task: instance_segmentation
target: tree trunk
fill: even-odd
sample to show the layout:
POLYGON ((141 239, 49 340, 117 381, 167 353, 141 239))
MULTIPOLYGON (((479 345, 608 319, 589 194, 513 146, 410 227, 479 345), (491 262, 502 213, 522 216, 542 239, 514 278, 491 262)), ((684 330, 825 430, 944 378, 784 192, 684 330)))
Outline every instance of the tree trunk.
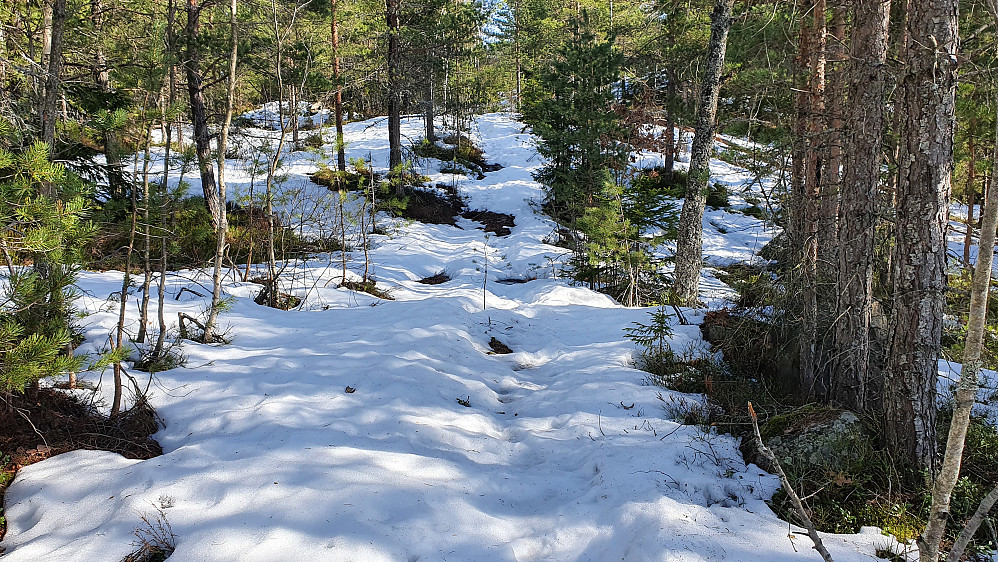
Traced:
MULTIPOLYGON (((395 172, 402 163, 402 104, 399 80, 399 75, 401 63, 401 47, 399 41, 399 0, 385 0, 385 20, 388 25, 388 144, 389 148, 388 163, 389 173, 395 172)), ((401 195, 402 184, 398 183, 395 188, 397 194, 401 195)))
POLYGON ((664 174, 667 181, 671 181, 673 176, 677 142, 676 144, 675 132, 676 122, 675 117, 676 99, 676 90, 675 77, 674 73, 667 71, 666 100, 666 113, 665 132, 666 144, 664 148, 664 174))
POLYGON ((436 140, 434 125, 434 99, 433 76, 432 70, 430 70, 428 80, 428 87, 427 85, 428 96, 425 105, 425 137, 427 141, 432 142, 436 140))
POLYGON ((958 40, 958 0, 935 0, 912 3, 907 28, 910 39, 905 54, 906 69, 897 106, 903 114, 899 163, 900 175, 897 196, 897 235, 893 252, 891 278, 894 292, 885 382, 885 436, 887 444, 902 459, 935 473, 935 423, 937 370, 945 300, 946 232, 952 163, 958 40))
POLYGON ((158 187, 160 196, 160 218, 159 222, 160 240, 160 261, 158 289, 157 316, 159 327, 155 346, 151 355, 153 359, 163 358, 167 327, 165 317, 165 288, 168 263, 167 224, 168 210, 167 203, 169 196, 169 184, 171 153, 172 128, 165 111, 161 105, 161 122, 165 125, 164 172, 158 187))
POLYGON ((228 140, 233 114, 235 93, 237 81, 238 43, 237 12, 237 0, 230 0, 230 58, 229 62, 226 105, 226 112, 217 146, 218 182, 218 198, 221 203, 219 221, 216 227, 216 250, 214 262, 212 301, 203 336, 203 343, 212 343, 221 339, 215 332, 222 301, 222 263, 226 250, 226 237, 228 229, 225 201, 227 196, 225 179, 226 155, 228 140))
POLYGON ((800 110, 804 115, 804 163, 803 192, 799 198, 800 208, 799 236, 800 250, 798 261, 801 314, 800 365, 801 385, 805 395, 824 394, 816 377, 818 316, 816 279, 818 246, 817 240, 820 187, 823 170, 822 154, 823 148, 825 101, 826 29, 825 0, 814 0, 811 6, 811 23, 802 23, 801 33, 809 35, 810 39, 800 43, 808 45, 808 53, 802 53, 801 63, 808 65, 809 74, 807 91, 801 94, 806 98, 805 106, 800 110))
POLYGON ((973 239, 973 223, 976 183, 976 145, 975 138, 977 119, 971 118, 968 128, 968 172, 965 192, 968 209, 966 220, 966 231, 964 240, 963 257, 964 267, 969 269, 971 265, 970 258, 970 251, 973 239))
POLYGON ((221 208, 216 189, 217 189, 210 151, 210 140, 207 122, 207 114, 204 101, 202 77, 200 71, 199 21, 201 10, 197 0, 187 0, 187 14, 188 18, 186 27, 187 57, 185 64, 191 115, 197 157, 205 205, 212 219, 212 224, 215 229, 221 224, 221 208))
POLYGON ((818 361, 815 374, 815 394, 827 398, 829 393, 834 344, 834 330, 837 295, 839 207, 843 153, 843 110, 846 95, 845 44, 846 9, 841 5, 833 3, 830 29, 827 38, 826 56, 827 74, 824 115, 818 116, 824 128, 819 149, 823 164, 820 180, 816 236, 817 240, 816 277, 816 305, 818 313, 818 361))
POLYGON ((337 169, 342 172, 346 171, 346 164, 344 140, 342 95, 343 89, 341 82, 341 60, 339 54, 339 29, 337 15, 337 0, 331 0, 331 36, 334 66, 334 83, 336 87, 334 98, 334 114, 336 133, 337 169))
POLYGON ((142 110, 142 119, 145 123, 146 133, 145 144, 143 154, 142 189, 143 251, 142 255, 143 263, 143 278, 140 308, 139 328, 136 337, 136 343, 144 344, 147 336, 149 317, 150 290, 152 277, 150 217, 150 174, 149 170, 151 160, 152 132, 154 125, 154 119, 147 119, 146 109, 142 110))
POLYGON ((291 116, 292 140, 292 150, 297 151, 300 147, 300 126, 299 122, 300 112, 300 91, 296 84, 292 83, 289 87, 289 101, 291 116))
MULTIPOLYGON (((388 50, 387 54, 388 92, 388 127, 390 151, 389 156, 389 174, 396 173, 402 162, 401 151, 401 98, 399 74, 400 70, 400 47, 399 6, 400 0, 386 0, 386 21, 388 28, 388 50)), ((395 191, 397 195, 402 195, 402 182, 396 182, 395 191)))
POLYGON ((674 279, 674 292, 680 304, 694 307, 697 303, 700 273, 702 266, 702 224, 710 175, 709 160, 712 152, 721 74, 725 56, 728 32, 730 28, 733 0, 717 0, 711 18, 711 34, 702 82, 701 99, 691 151, 687 190, 680 218, 674 279))
MULTIPOLYGON (((992 189, 982 214, 982 223, 978 256, 972 279, 971 297, 965 350, 960 378, 957 388, 954 409, 940 472, 934 483, 930 513, 925 530, 919 541, 920 557, 922 561, 929 560, 935 561, 938 556, 938 547, 945 531, 952 492, 958 480, 963 452, 972 409, 978 389, 978 377, 982 367, 981 359, 986 328, 987 311, 998 218, 998 190, 992 189)), ((949 559, 955 562, 966 547, 959 539, 949 559)), ((998 143, 993 154, 998 157, 998 143)), ((998 125, 996 125, 996 141, 998 141, 998 125)), ((969 542, 972 534, 964 539, 969 542)))
MULTIPOLYGON (((94 59, 92 64, 91 73, 94 82, 101 92, 108 93, 112 92, 106 58, 100 39, 103 35, 103 30, 105 18, 102 0, 91 0, 91 21, 96 37, 94 59)), ((109 168, 113 168, 115 172, 109 172, 108 177, 109 190, 113 199, 119 199, 124 197, 126 188, 120 178, 121 168, 120 154, 117 145, 117 136, 114 130, 106 130, 102 132, 106 164, 109 168)))
POLYGON ((845 167, 841 190, 841 215, 849 218, 840 222, 838 238, 837 320, 834 333, 835 367, 833 371, 832 398, 848 408, 861 412, 868 408, 870 367, 870 326, 873 297, 873 281, 875 230, 877 219, 877 196, 880 183, 882 156, 882 133, 885 121, 884 97, 890 6, 885 0, 856 0, 849 66, 849 88, 845 143, 845 167))
MULTIPOLYGON (((62 55, 66 16, 66 0, 52 0, 52 10, 50 48, 48 59, 47 75, 44 95, 40 112, 41 120, 42 140, 48 145, 50 156, 55 154, 55 133, 60 95, 60 86, 63 62, 62 55)), ((43 189, 43 195, 53 195, 45 192, 49 190, 43 189)))

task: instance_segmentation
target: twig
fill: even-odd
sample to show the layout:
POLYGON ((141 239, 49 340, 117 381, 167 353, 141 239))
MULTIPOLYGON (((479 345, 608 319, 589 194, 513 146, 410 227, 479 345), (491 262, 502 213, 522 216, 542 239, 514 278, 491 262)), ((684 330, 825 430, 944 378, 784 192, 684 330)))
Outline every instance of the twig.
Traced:
POLYGON ((0 395, 0 400, 2 400, 11 408, 15 411, 30 425, 33 430, 42 440, 43 444, 47 447, 49 446, 44 436, 37 428, 30 419, 24 412, 22 409, 15 406, 9 402, 0 395))
POLYGON ((179 300, 181 295, 186 291, 191 293, 199 297, 203 298, 206 296, 187 287, 183 287, 177 292, 175 296, 175 300, 179 300))
POLYGON ((748 409, 752 422, 757 447, 772 464, 780 479, 784 488, 791 500, 798 515, 804 524, 813 543, 814 547, 826 562, 833 562, 832 558, 824 546, 812 522, 806 512, 799 497, 793 488, 774 453, 763 443, 760 432, 756 413, 751 402, 748 402, 748 409))
POLYGON ((683 314, 678 306, 672 303, 672 307, 676 314, 678 319, 679 319, 680 325, 689 325, 689 321, 687 319, 683 314))

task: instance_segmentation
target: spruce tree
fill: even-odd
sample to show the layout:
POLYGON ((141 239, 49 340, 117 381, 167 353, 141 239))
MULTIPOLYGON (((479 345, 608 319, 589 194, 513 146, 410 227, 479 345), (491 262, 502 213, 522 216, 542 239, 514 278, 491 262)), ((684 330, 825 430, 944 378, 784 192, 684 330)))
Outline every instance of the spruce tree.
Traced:
POLYGON ((537 149, 549 161, 536 175, 536 179, 548 187, 550 211, 559 219, 572 224, 585 214, 585 209, 600 205, 600 200, 607 197, 612 199, 613 183, 610 170, 618 167, 625 157, 624 147, 616 141, 624 134, 619 116, 613 111, 614 87, 618 84, 622 57, 614 48, 612 36, 599 41, 591 27, 588 14, 585 10, 580 17, 572 22, 572 33, 552 63, 539 78, 541 89, 551 95, 527 107, 525 117, 541 140, 537 149))

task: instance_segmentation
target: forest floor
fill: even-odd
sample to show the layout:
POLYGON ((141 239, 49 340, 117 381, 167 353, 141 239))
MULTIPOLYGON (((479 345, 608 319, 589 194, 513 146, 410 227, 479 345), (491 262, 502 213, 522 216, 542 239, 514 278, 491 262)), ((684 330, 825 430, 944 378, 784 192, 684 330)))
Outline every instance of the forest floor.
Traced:
MULTIPOLYGON (((702 398, 649 385, 646 374, 632 367, 637 350, 623 333, 635 321, 647 322, 648 309, 623 307, 606 296, 575 285, 563 274, 567 250, 551 245, 556 225, 538 211, 544 192, 530 175, 541 163, 531 136, 507 114, 476 117, 473 134, 489 162, 503 166, 482 179, 440 173, 440 161, 418 161, 415 171, 455 187, 470 209, 510 215, 489 234, 476 221, 459 216, 452 227, 378 218, 386 234, 372 237, 370 257, 378 288, 391 294, 391 301, 341 288, 340 253, 287 263, 282 289, 301 298, 301 307, 286 312, 254 304, 259 285, 226 279, 225 290, 234 300, 222 320, 228 344, 208 345, 183 342, 184 366, 155 374, 148 399, 165 424, 155 436, 164 454, 142 461, 106 451, 78 450, 23 467, 6 493, 5 561, 120 560, 135 549, 136 531, 159 519, 168 521, 177 560, 672 560, 791 561, 820 559, 801 530, 778 519, 765 503, 779 486, 777 479, 743 460, 735 438, 673 421, 702 398)), ((711 265, 749 260, 775 233, 763 222, 735 210, 749 205, 740 190, 753 176, 734 165, 712 161, 713 178, 730 186, 735 209, 707 211, 704 251, 711 265)), ((309 215, 301 231, 334 231, 332 193, 306 180, 322 157, 296 152, 285 159, 288 219, 309 215)), ((84 352, 100 350, 116 323, 121 272, 83 272, 84 352)), ((167 277, 167 318, 203 312, 208 302, 183 288, 208 295, 206 271, 179 271, 167 277)), ((854 535, 824 535, 825 545, 838 561, 873 560, 876 548, 899 548, 892 539, 871 528, 854 535)), ((349 124, 346 138, 349 157, 370 158, 382 172, 388 155, 384 119, 349 124)), ((703 311, 683 310, 691 325, 674 325, 673 348, 710 353, 698 330, 703 311)), ((733 292, 705 269, 701 299, 718 305, 733 292)), ((248 158, 228 173, 236 198, 252 181, 248 158)), ((100 391, 90 399, 105 407, 110 373, 84 373, 81 377, 100 391)), ((348 280, 360 281, 364 252, 350 251, 348 280)), ((418 141, 421 120, 405 120, 403 133, 418 141)), ((273 139, 274 131, 248 129, 256 139, 273 139)), ((136 330, 136 306, 129 306, 129 331, 136 330)), ((188 176, 191 192, 201 192, 196 177, 188 176)), ((641 154, 636 157, 655 165, 657 155, 641 154)), ((149 375, 130 370, 143 384, 149 375)))

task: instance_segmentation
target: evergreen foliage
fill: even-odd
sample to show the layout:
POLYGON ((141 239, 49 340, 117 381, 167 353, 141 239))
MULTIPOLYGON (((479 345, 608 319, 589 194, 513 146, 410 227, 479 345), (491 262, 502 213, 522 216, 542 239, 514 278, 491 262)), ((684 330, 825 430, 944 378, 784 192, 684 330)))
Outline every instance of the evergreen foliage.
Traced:
POLYGON ((614 47, 613 37, 598 39, 590 23, 587 11, 572 23, 572 34, 560 50, 557 57, 539 78, 540 88, 551 95, 528 106, 524 116, 541 140, 538 149, 548 162, 535 177, 549 189, 549 202, 555 216, 570 223, 583 216, 587 207, 599 206, 599 199, 612 199, 616 196, 611 170, 619 169, 625 159, 625 148, 617 141, 623 133, 619 116, 613 111, 614 89, 619 85, 622 56, 614 47))
POLYGON ((79 258, 78 252, 94 229, 85 219, 90 207, 86 198, 87 186, 63 166, 50 161, 48 147, 39 141, 21 150, 0 149, 0 226, 3 230, 0 240, 8 272, 0 303, 7 314, 0 324, 0 393, 21 392, 39 379, 79 369, 82 363, 68 354, 72 344, 73 289, 79 258))

